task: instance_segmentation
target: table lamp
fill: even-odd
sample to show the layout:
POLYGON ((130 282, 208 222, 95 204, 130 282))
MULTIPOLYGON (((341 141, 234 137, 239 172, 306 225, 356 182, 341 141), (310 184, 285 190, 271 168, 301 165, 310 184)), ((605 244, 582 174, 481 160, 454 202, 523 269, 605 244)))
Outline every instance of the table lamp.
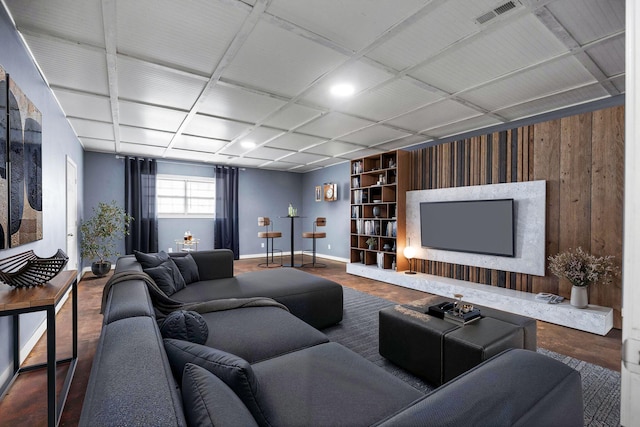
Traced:
POLYGON ((414 259, 417 250, 409 245, 407 245, 404 249, 403 254, 409 261, 410 269, 409 271, 405 271, 405 274, 416 274, 416 272, 412 271, 412 265, 413 257, 414 259))

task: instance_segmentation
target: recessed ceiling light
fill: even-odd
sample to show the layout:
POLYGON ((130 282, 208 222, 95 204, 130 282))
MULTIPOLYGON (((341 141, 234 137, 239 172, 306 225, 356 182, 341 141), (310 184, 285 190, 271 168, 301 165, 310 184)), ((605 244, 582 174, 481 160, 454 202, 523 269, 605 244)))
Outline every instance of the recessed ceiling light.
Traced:
POLYGON ((241 142, 241 146, 246 149, 254 148, 256 145, 257 144, 253 141, 249 140, 246 140, 241 142))
POLYGON ((330 90, 331 94, 338 97, 345 97, 350 96, 354 93, 355 89, 353 85, 349 84, 338 84, 333 86, 332 86, 330 90))

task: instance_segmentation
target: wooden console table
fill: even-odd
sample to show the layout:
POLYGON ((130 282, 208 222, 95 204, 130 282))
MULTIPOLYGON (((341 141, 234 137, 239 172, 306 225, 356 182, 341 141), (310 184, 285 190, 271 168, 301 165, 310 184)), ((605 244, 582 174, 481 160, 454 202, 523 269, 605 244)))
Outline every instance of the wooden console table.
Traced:
POLYGON ((12 334, 13 354, 13 376, 0 390, 0 400, 4 396, 20 373, 47 367, 47 412, 48 426, 57 426, 66 400, 77 363, 77 339, 78 335, 77 316, 77 270, 69 270, 61 272, 49 282, 40 286, 25 288, 14 288, 4 284, 0 284, 0 316, 12 316, 13 320, 12 334), (37 312, 46 311, 46 317, 47 363, 20 367, 19 315, 27 313, 37 312), (70 287, 72 294, 72 357, 56 361, 56 308, 70 287), (56 366, 62 363, 69 363, 67 374, 58 399, 56 399, 56 366))

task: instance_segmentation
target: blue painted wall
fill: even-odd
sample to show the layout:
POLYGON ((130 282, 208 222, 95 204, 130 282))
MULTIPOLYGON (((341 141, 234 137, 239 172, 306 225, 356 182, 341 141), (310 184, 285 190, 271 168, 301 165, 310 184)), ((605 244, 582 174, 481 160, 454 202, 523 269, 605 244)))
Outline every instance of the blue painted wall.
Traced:
MULTIPOLYGON (((48 87, 42 78, 28 54, 3 7, 0 8, 0 65, 9 73, 11 78, 42 113, 43 235, 43 240, 0 251, 0 259, 32 249, 37 254, 43 256, 52 256, 58 248, 66 249, 66 184, 65 180, 67 155, 78 167, 78 217, 82 214, 83 201, 82 197, 83 191, 82 185, 83 165, 82 147, 48 87)), ((0 323, 0 380, 3 380, 11 366, 12 361, 10 340, 11 324, 10 318, 2 317, 0 323)), ((44 319, 44 315, 35 313, 21 316, 20 321, 21 349, 44 319)))
MULTIPOLYGON (((312 231, 313 220, 317 217, 326 217, 327 225, 324 230, 327 234, 326 238, 317 242, 317 254, 348 260, 350 251, 350 224, 349 220, 350 216, 350 163, 346 162, 331 167, 325 168, 302 175, 303 188, 302 193, 303 199, 302 203, 304 212, 310 218, 305 221, 305 231, 312 231), (338 183, 338 200, 331 202, 325 202, 323 197, 321 202, 315 202, 315 187, 326 183, 338 183)), ((306 242, 305 248, 311 248, 311 242, 306 242)))

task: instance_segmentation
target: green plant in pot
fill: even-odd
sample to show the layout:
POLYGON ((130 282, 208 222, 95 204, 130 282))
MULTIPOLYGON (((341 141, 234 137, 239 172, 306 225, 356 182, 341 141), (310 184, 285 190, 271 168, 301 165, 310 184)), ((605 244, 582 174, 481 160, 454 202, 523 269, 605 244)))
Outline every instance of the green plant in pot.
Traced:
POLYGON ((93 208, 93 215, 88 219, 82 222, 80 229, 82 235, 81 246, 81 254, 83 258, 92 260, 92 272, 98 277, 103 277, 110 271, 111 265, 110 258, 121 255, 116 250, 116 241, 129 234, 129 226, 133 218, 126 213, 115 201, 108 203, 100 202, 97 206, 93 208))
POLYGON ((367 244, 370 250, 372 250, 376 248, 377 244, 377 239, 373 237, 369 237, 366 241, 365 243, 367 244))

